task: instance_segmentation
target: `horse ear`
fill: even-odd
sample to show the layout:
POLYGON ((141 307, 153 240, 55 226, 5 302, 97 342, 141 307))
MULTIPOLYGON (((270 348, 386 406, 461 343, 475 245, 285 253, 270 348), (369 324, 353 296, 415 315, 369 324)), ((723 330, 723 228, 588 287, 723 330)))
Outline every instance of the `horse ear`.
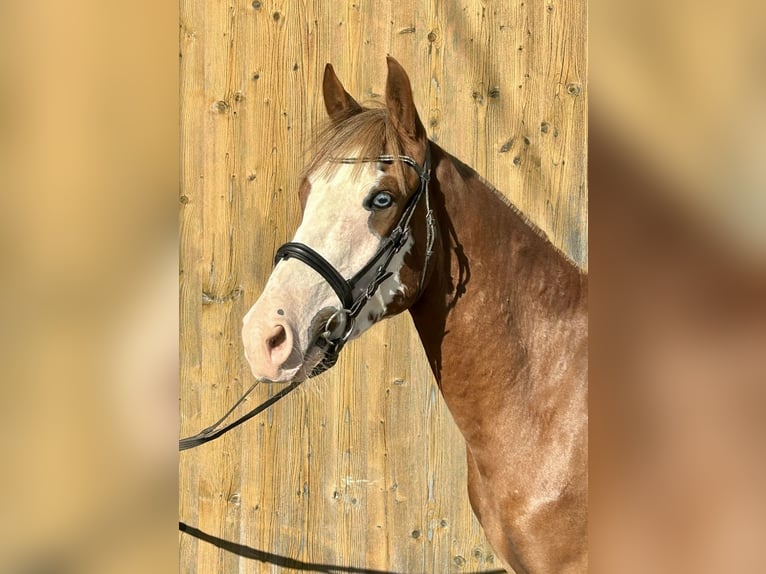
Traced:
POLYGON ((323 96, 326 109, 328 115, 333 122, 338 122, 352 115, 362 111, 362 107, 347 93, 334 71, 332 65, 328 63, 325 68, 323 82, 323 96))
POLYGON ((414 103, 411 85, 408 77, 404 69, 394 58, 387 56, 388 74, 386 85, 386 104, 395 125, 401 132, 413 140, 425 139, 425 129, 420 119, 414 103))

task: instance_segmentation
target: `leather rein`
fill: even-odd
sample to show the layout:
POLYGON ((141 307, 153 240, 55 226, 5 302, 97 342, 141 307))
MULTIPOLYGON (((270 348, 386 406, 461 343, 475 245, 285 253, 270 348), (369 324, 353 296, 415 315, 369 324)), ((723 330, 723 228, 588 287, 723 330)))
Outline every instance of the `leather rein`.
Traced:
MULTIPOLYGON (((325 327, 314 343, 324 351, 323 360, 310 372, 309 377, 316 376, 333 366, 353 331, 357 317, 367 302, 374 296, 381 284, 394 274, 387 268, 394 256, 401 251, 410 236, 412 216, 421 198, 425 200, 427 236, 425 260, 419 284, 419 296, 423 289, 435 238, 435 220, 430 204, 428 191, 431 169, 430 145, 428 143, 422 169, 413 158, 403 155, 382 155, 370 158, 339 158, 330 161, 347 164, 377 162, 391 163, 399 161, 413 168, 419 177, 419 187, 409 199, 397 224, 363 268, 349 279, 345 279, 330 262, 309 246, 296 242, 285 243, 276 252, 274 265, 288 258, 297 259, 315 270, 330 285, 342 304, 325 323, 325 327), (340 327, 333 324, 340 320, 340 327)), ((179 451, 187 450, 213 440, 258 414, 297 388, 304 381, 296 381, 287 386, 267 400, 228 425, 221 426, 228 417, 246 398, 260 382, 255 382, 220 420, 195 435, 179 440, 179 451)))

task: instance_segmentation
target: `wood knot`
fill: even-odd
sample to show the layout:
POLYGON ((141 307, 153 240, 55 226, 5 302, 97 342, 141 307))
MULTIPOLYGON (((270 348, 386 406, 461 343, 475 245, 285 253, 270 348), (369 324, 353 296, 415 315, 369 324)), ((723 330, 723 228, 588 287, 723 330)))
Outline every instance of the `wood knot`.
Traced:
POLYGON ((581 86, 575 83, 571 83, 567 85, 566 89, 568 94, 575 97, 580 95, 581 93, 581 86))

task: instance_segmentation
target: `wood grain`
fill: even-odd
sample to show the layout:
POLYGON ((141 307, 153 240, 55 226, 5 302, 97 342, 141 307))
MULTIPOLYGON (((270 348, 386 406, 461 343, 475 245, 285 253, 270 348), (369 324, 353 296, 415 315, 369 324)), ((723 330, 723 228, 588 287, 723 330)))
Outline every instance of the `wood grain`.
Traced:
MULTIPOLYGON (((191 435, 216 420, 253 383, 239 342, 241 318, 256 299, 271 270, 273 253, 298 226, 297 178, 315 131, 324 118, 320 83, 325 62, 331 62, 350 93, 362 101, 382 96, 388 53, 397 58, 409 73, 420 112, 432 139, 477 170, 531 218, 573 259, 587 266, 585 4, 558 2, 404 1, 305 2, 182 0, 180 13, 182 185, 180 223, 181 245, 181 436, 191 435)), ((210 535, 303 562, 411 573, 479 572, 499 567, 466 500, 464 443, 440 397, 408 315, 379 324, 344 350, 336 368, 307 384, 261 416, 212 443, 180 455, 180 519, 210 535)), ((184 573, 281 572, 290 568, 246 558, 185 534, 180 536, 180 568, 184 573)), ((252 406, 275 391, 261 385, 246 404, 252 406)))

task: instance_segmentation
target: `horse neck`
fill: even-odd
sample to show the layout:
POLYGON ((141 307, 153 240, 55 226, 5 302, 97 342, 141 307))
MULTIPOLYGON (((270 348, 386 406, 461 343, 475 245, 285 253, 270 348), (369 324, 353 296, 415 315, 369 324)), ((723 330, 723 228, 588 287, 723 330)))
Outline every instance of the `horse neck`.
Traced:
POLYGON ((554 376, 542 381, 532 381, 553 361, 558 364, 585 334, 586 283, 584 275, 513 207, 471 169, 433 144, 433 169, 430 190, 439 227, 439 246, 435 253, 430 277, 421 298, 410 310, 432 368, 446 400, 457 420, 456 410, 490 408, 498 396, 509 397, 508 393, 527 394, 519 399, 528 400, 530 393, 545 391, 544 386, 557 384, 554 376))

